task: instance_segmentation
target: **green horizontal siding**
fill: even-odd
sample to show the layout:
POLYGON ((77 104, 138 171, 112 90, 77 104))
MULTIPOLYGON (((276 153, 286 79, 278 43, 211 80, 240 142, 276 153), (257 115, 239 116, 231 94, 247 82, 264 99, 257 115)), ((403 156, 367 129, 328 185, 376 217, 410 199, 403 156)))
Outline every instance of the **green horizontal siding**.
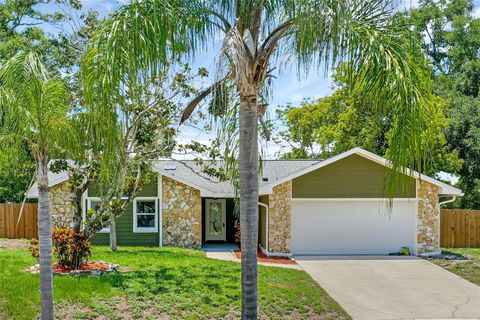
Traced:
POLYGON ((138 197, 157 197, 158 189, 158 187, 157 180, 156 180, 144 186, 143 187, 137 194, 138 197))
MULTIPOLYGON (((117 244, 120 246, 159 246, 159 236, 158 231, 153 233, 133 233, 133 203, 130 203, 127 207, 125 213, 116 220, 117 236, 117 244)), ((157 183, 156 182, 146 185, 138 195, 140 197, 157 197, 157 183)), ((95 245, 109 245, 109 233, 99 233, 93 237, 92 242, 95 245)), ((95 197, 96 191, 90 192, 89 188, 89 196, 95 197)))
MULTIPOLYGON (((292 182, 292 194, 293 198, 381 198, 386 196, 385 189, 386 177, 390 170, 384 166, 358 155, 354 154, 343 159, 337 161, 326 166, 296 178, 292 182)), ((415 197, 415 179, 410 177, 405 177, 407 180, 406 186, 399 183, 396 188, 395 197, 400 198, 406 198, 415 197)))
MULTIPOLYGON (((155 180, 143 186, 142 188, 137 194, 138 197, 157 197, 158 190, 158 186, 156 178, 155 180)), ((99 195, 98 188, 94 187, 90 187, 87 191, 88 198, 89 197, 98 197, 99 195)))

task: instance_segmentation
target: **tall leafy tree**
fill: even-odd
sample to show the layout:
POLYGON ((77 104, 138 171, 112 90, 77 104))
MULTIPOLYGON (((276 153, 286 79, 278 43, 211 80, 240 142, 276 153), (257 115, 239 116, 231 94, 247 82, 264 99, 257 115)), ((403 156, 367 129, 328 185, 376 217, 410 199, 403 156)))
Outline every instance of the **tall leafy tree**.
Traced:
POLYGON ((1 107, 0 128, 0 151, 2 156, 9 157, 9 163, 16 161, 27 145, 35 160, 36 166, 36 180, 38 187, 39 210, 38 215, 40 255, 40 278, 41 320, 47 320, 53 319, 53 293, 51 219, 48 191, 48 164, 53 151, 69 140, 69 125, 70 121, 68 114, 70 107, 69 94, 65 82, 58 78, 51 76, 39 56, 34 53, 21 52, 10 59, 0 67, 0 103, 1 107))
MULTIPOLYGON (((430 82, 418 62, 422 54, 414 53, 407 36, 401 33, 407 28, 392 17, 393 4, 389 1, 365 0, 239 0, 235 1, 191 0, 149 0, 135 1, 123 7, 105 22, 93 39, 82 68, 85 85, 86 103, 97 107, 98 116, 113 119, 112 109, 119 94, 132 78, 151 77, 157 73, 165 62, 186 54, 192 56, 219 39, 223 39, 216 82, 190 103, 185 110, 182 119, 188 118, 198 104, 225 81, 233 81, 239 101, 239 181, 242 259, 242 319, 257 319, 258 166, 258 132, 259 110, 265 107, 264 92, 279 61, 292 56, 302 73, 315 66, 328 69, 346 60, 348 77, 352 84, 360 82, 375 100, 391 107, 393 128, 389 156, 395 172, 405 166, 412 166, 416 160, 422 167, 426 152, 423 146, 421 133, 426 125, 430 107, 429 102, 430 82)), ((104 131, 97 132, 99 137, 115 137, 110 131, 116 130, 114 126, 105 126, 104 131)), ((106 139, 106 152, 115 153, 117 140, 106 139)))
POLYGON ((82 7, 78 0, 6 0, 0 3, 0 59, 4 60, 9 58, 16 54, 19 50, 34 50, 53 59, 47 59, 50 65, 54 64, 58 66, 66 66, 70 64, 63 55, 67 38, 65 34, 47 32, 42 28, 48 25, 54 29, 61 30, 61 25, 69 22, 73 18, 65 13, 71 9, 78 10, 82 7), (54 4, 58 6, 59 10, 52 12, 46 12, 42 7, 48 4, 54 4))
POLYGON ((472 0, 420 0, 417 7, 408 12, 407 16, 413 31, 419 39, 423 48, 433 65, 434 71, 437 75, 452 75, 459 71, 463 64, 467 61, 474 59, 478 59, 478 49, 480 46, 480 19, 473 15, 474 4, 472 0))
POLYGON ((0 156, 0 203, 21 203, 25 197, 25 193, 32 181, 32 177, 35 171, 35 164, 31 155, 27 153, 21 154, 16 164, 9 163, 7 159, 2 159, 0 156))
POLYGON ((127 205, 132 201, 143 186, 154 178, 151 168, 153 161, 163 157, 170 157, 175 146, 178 124, 179 101, 194 95, 199 91, 192 85, 195 81, 208 75, 205 69, 201 68, 194 74, 188 64, 173 68, 168 68, 152 81, 137 83, 130 82, 117 103, 117 124, 121 129, 122 144, 119 148, 121 156, 114 160, 104 157, 102 145, 95 140, 95 131, 104 125, 100 118, 91 120, 96 116, 95 108, 82 108, 73 115, 76 133, 80 138, 80 143, 73 148, 66 150, 64 157, 71 161, 56 161, 51 168, 56 172, 64 170, 68 172, 74 206, 72 228, 76 232, 83 231, 88 238, 99 232, 102 228, 110 226, 111 249, 116 250, 115 220, 123 214, 127 205), (101 205, 88 211, 83 221, 82 201, 84 192, 89 188, 96 188, 101 199, 101 205), (100 168, 103 162, 116 166, 107 177, 106 183, 100 183, 100 168))
POLYGON ((480 209, 480 164, 478 160, 480 156, 480 97, 475 97, 459 95, 452 98, 452 107, 450 113, 450 125, 447 132, 447 138, 451 145, 459 150, 459 156, 465 161, 459 171, 460 175, 459 185, 466 195, 462 197, 454 204, 458 207, 466 209, 480 209))
MULTIPOLYGON (((365 93, 362 87, 358 85, 352 90, 348 84, 340 67, 334 77, 337 89, 332 95, 316 100, 305 100, 298 106, 288 106, 276 110, 280 123, 280 131, 275 139, 280 145, 288 147, 289 151, 280 155, 284 158, 291 158, 295 159, 310 158, 324 159, 341 153, 358 146, 383 156, 387 153, 390 146, 390 133, 393 124, 391 120, 393 115, 391 108, 384 105, 376 105, 369 95, 365 93)), ((457 150, 451 150, 445 135, 450 122, 446 117, 446 112, 450 112, 448 101, 437 96, 432 96, 431 109, 427 131, 423 132, 423 142, 431 146, 430 164, 424 173, 431 175, 444 171, 454 174, 458 172, 462 164, 457 150)))
POLYGON ((474 2, 470 0, 421 0, 418 7, 407 13, 406 17, 408 21, 434 67, 435 93, 444 99, 448 104, 446 115, 449 119, 449 125, 446 134, 447 140, 450 145, 450 152, 457 152, 464 162, 459 172, 460 176, 459 186, 466 194, 454 204, 463 208, 480 209, 480 172, 478 168, 478 152, 480 148, 478 115, 480 78, 480 18, 474 15, 474 2))

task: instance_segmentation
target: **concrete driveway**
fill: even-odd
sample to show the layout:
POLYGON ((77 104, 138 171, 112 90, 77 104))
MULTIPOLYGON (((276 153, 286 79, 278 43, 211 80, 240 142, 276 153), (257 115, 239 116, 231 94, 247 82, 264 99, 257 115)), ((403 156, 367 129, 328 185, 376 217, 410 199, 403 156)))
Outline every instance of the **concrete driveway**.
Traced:
POLYGON ((355 319, 464 319, 480 319, 480 287, 473 284, 425 260, 413 257, 296 257, 297 263, 308 273, 355 319))

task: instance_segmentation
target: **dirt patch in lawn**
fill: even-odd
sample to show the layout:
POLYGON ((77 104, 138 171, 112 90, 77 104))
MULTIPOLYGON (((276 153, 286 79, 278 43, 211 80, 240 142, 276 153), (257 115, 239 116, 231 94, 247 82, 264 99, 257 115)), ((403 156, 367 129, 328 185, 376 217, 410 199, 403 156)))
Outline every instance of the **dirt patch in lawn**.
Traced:
POLYGON ((81 306, 77 304, 65 304, 61 305, 54 305, 55 310, 54 311, 56 317, 60 319, 68 320, 81 319, 81 318, 86 319, 95 319, 98 315, 89 308, 85 306, 81 306))
POLYGON ((102 302, 88 306, 81 304, 76 304, 64 303, 55 306, 55 310, 56 318, 68 320, 77 320, 81 319, 90 320, 108 320, 112 319, 125 320, 131 320, 136 319, 133 314, 130 305, 124 297, 113 297, 108 303, 102 302))
POLYGON ((0 239, 0 249, 22 250, 26 250, 27 242, 26 240, 22 239, 0 239))

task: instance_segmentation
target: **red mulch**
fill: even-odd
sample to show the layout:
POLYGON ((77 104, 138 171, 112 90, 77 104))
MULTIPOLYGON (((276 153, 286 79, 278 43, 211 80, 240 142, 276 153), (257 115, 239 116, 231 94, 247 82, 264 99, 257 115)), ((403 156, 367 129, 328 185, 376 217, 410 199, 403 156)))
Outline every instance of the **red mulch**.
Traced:
MULTIPOLYGON (((87 271, 98 270, 105 270, 109 269, 109 266, 107 265, 96 262, 85 262, 81 264, 80 268, 75 270, 87 271)), ((58 265, 59 264, 54 264, 53 267, 53 271, 56 273, 67 273, 72 271, 74 270, 69 269, 65 269, 58 265)))
MULTIPOLYGON (((259 262, 274 263, 290 265, 295 265, 296 263, 292 260, 290 258, 284 257, 269 257, 267 256, 259 249, 257 253, 259 262)), ((239 250, 234 251, 234 252, 237 258, 241 259, 241 251, 239 250)))

